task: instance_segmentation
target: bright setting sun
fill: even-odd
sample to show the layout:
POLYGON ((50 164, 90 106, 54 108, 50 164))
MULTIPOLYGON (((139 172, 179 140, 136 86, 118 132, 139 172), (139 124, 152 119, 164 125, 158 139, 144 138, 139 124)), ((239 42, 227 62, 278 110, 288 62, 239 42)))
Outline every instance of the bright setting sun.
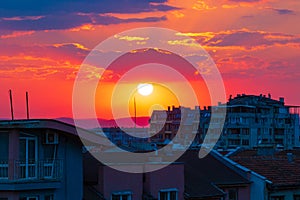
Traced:
POLYGON ((148 83, 142 83, 137 86, 138 93, 144 96, 146 96, 150 95, 153 91, 153 85, 148 83))

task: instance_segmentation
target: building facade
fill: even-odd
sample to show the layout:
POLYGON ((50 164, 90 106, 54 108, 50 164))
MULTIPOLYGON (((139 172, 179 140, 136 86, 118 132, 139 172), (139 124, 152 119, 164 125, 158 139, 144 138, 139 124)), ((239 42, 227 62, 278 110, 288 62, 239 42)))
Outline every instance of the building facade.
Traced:
POLYGON ((52 200, 56 199, 75 200, 81 200, 83 196, 83 181, 82 158, 82 144, 77 136, 75 127, 64 123, 53 120, 17 120, 13 121, 0 121, 0 200, 52 200))
POLYGON ((194 109, 187 108, 183 107, 176 107, 168 107, 167 111, 157 110, 153 111, 150 121, 149 135, 153 135, 150 140, 158 145, 162 145, 166 144, 174 138, 174 142, 177 143, 189 144, 193 141, 200 141, 200 131, 199 127, 200 121, 200 108, 196 106, 194 109))
MULTIPOLYGON (((241 94, 243 95, 238 95, 234 98, 230 98, 226 106, 227 108, 227 115, 221 139, 219 141, 218 146, 226 149, 239 147, 250 148, 250 149, 255 148, 260 144, 272 144, 279 148, 286 149, 292 149, 295 147, 299 147, 299 116, 297 107, 285 105, 284 98, 277 100, 272 99, 270 95, 266 96, 260 95, 258 96, 241 94)), ((214 109, 218 109, 218 107, 211 108, 214 109)))
POLYGON ((205 137, 208 130, 211 135, 219 135, 221 130, 221 136, 215 148, 230 149, 240 147, 248 148, 250 149, 255 148, 260 144, 271 144, 281 149, 291 149, 300 147, 299 120, 299 107, 286 105, 283 97, 278 100, 271 99, 271 95, 266 96, 260 95, 248 95, 242 94, 230 99, 224 104, 220 103, 216 106, 211 106, 205 107, 200 110, 198 106, 194 109, 179 107, 172 107, 165 111, 153 111, 150 122, 150 134, 156 134, 151 140, 154 142, 159 142, 163 144, 165 140, 171 140, 176 143, 176 140, 172 140, 178 132, 182 133, 181 139, 186 145, 190 139, 195 144, 201 144, 205 137), (226 114, 225 123, 222 123, 224 117, 222 114, 226 108, 226 114), (214 119, 210 118, 212 113, 214 113, 214 119))

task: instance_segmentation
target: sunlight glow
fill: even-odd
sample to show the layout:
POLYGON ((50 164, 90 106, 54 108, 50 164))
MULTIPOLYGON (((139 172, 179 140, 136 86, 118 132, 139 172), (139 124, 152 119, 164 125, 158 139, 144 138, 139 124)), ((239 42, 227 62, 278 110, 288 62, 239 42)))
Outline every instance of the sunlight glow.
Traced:
POLYGON ((146 96, 150 95, 153 91, 153 85, 148 83, 142 83, 137 86, 138 93, 144 96, 146 96))

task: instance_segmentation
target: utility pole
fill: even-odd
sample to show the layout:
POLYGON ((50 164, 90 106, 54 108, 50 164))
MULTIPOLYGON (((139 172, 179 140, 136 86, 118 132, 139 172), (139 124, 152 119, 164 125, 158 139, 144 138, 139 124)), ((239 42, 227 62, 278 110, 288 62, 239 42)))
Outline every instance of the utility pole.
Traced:
POLYGON ((27 119, 31 118, 30 117, 29 114, 29 100, 28 93, 26 90, 26 109, 27 119))
POLYGON ((14 120, 14 116, 13 105, 12 92, 10 88, 9 93, 10 101, 11 115, 11 119, 14 120))

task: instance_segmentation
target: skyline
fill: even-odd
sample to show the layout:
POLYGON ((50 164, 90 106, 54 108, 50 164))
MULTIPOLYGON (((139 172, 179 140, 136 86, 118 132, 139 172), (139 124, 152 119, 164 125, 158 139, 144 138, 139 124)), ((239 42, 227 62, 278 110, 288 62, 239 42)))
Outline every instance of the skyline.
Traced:
MULTIPOLYGON (((240 93, 253 94, 272 94, 272 98, 277 99, 282 96, 286 99, 287 104, 300 105, 300 95, 296 88, 300 83, 299 77, 300 73, 300 27, 295 25, 299 22, 300 2, 291 0, 283 2, 276 0, 253 0, 191 1, 187 2, 170 0, 134 1, 121 1, 116 5, 109 1, 72 2, 67 0, 58 2, 48 2, 32 1, 28 3, 16 1, 3 1, 0 6, 0 58, 1 62, 0 71, 1 84, 0 89, 0 118, 10 118, 8 89, 13 89, 15 114, 16 118, 26 118, 25 101, 25 92, 29 91, 30 113, 32 118, 72 117, 72 93, 74 81, 80 65, 91 50, 98 44, 106 39, 123 31, 134 28, 151 27, 157 27, 173 29, 196 40, 210 55, 216 64, 223 78, 227 97, 240 93)), ((190 45, 190 41, 182 40, 174 40, 172 44, 184 46, 190 45)), ((104 118, 112 118, 100 110, 99 117, 104 118)), ((205 101, 199 106, 203 106, 210 101, 205 101)), ((94 78, 99 76, 96 69, 94 78)), ((142 41, 142 37, 137 40, 142 41)))

